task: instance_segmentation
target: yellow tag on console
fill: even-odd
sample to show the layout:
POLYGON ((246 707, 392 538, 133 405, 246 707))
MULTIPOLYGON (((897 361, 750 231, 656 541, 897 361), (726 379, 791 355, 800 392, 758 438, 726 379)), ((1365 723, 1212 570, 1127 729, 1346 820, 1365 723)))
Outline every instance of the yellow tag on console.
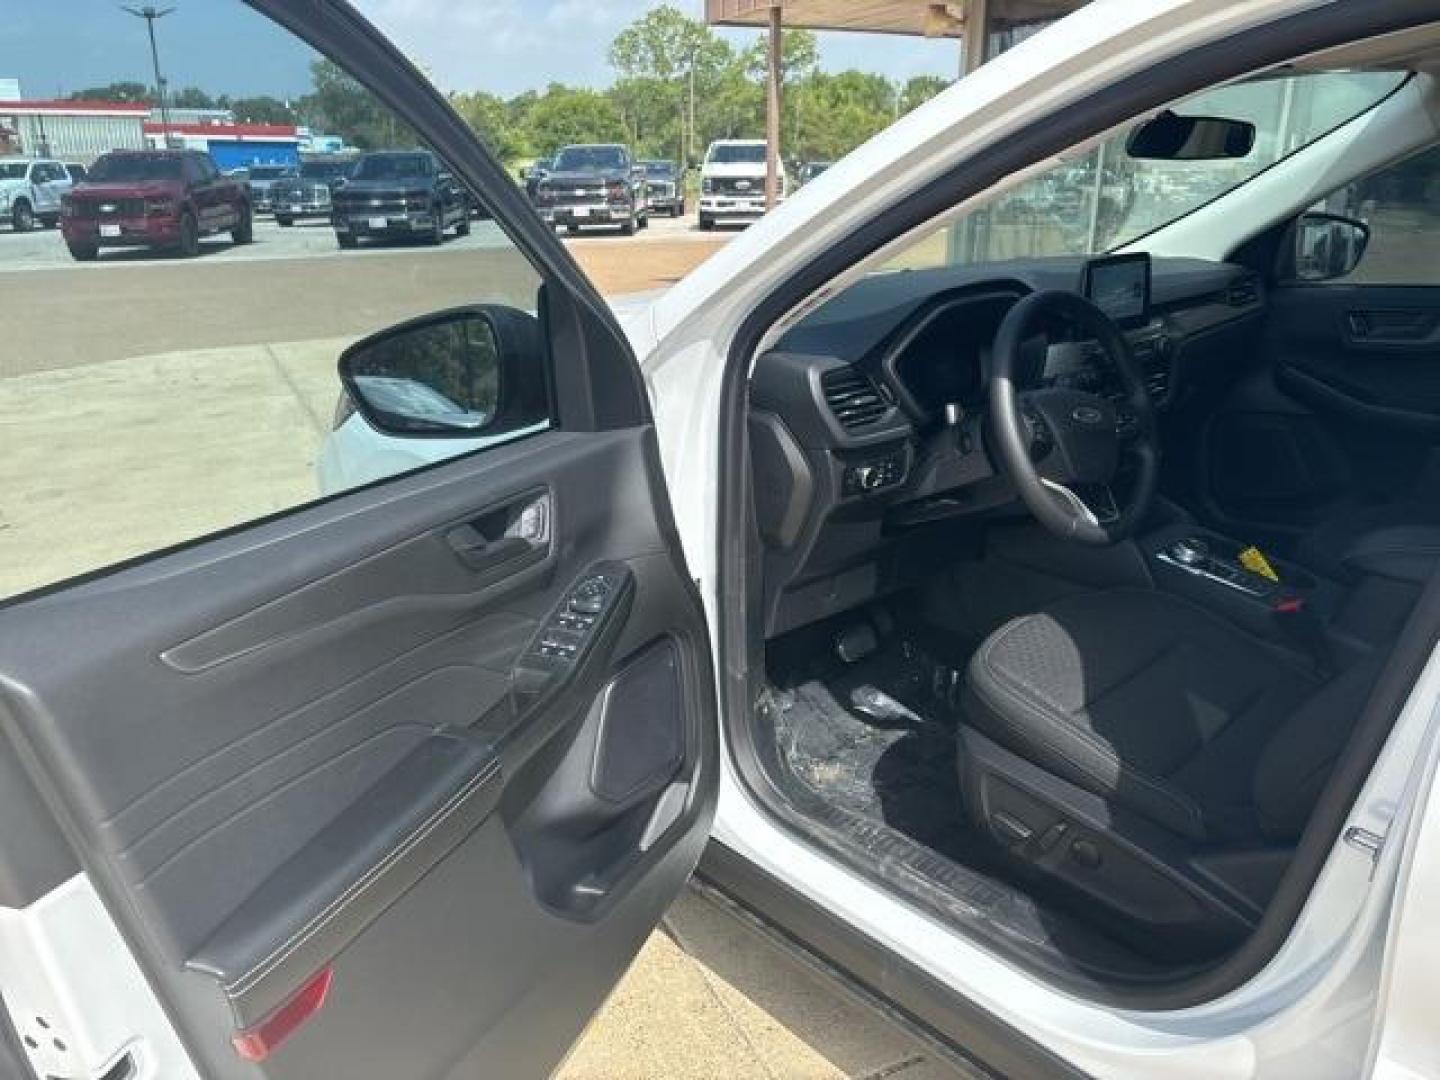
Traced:
POLYGON ((1280 578, 1265 555, 1256 546, 1250 546, 1239 553, 1238 560, 1245 569, 1253 573, 1266 578, 1271 581, 1278 583, 1280 578))

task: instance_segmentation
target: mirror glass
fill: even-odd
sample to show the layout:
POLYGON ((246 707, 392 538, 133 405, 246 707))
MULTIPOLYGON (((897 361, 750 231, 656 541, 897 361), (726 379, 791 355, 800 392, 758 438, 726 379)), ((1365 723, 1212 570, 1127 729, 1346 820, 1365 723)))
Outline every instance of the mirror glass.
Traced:
POLYGON ((1246 158, 1255 146, 1256 126, 1248 121, 1209 116, 1193 116, 1181 115, 1168 110, 1135 128, 1129 137, 1126 148, 1128 156, 1135 160, 1198 161, 1246 158))
POLYGON ((1299 219, 1296 235, 1295 267, 1297 279, 1311 281, 1321 281, 1344 277, 1359 264, 1369 240, 1369 228, 1361 222, 1340 216, 1310 212, 1299 219))
POLYGON ((494 328, 484 316, 474 311, 456 311, 393 328, 353 345, 341 358, 340 370, 353 400, 365 419, 382 432, 403 435, 463 435, 479 433, 497 414, 500 385, 500 357, 494 328))

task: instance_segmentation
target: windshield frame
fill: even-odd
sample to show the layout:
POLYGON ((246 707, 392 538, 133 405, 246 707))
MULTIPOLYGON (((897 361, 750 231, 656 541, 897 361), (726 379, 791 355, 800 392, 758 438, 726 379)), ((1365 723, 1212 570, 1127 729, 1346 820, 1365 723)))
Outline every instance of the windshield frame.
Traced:
MULTIPOLYGON (((1388 91, 1372 102, 1365 108, 1319 132, 1248 176, 1244 180, 1177 214, 1168 220, 1106 247, 1103 251, 1090 253, 1094 255, 1121 253, 1134 248, 1138 244, 1245 188, 1302 152, 1373 113, 1411 84, 1417 75, 1413 70, 1407 70, 1402 78, 1388 91)), ((1257 78, 1273 77, 1284 72, 1270 72, 1257 78)))

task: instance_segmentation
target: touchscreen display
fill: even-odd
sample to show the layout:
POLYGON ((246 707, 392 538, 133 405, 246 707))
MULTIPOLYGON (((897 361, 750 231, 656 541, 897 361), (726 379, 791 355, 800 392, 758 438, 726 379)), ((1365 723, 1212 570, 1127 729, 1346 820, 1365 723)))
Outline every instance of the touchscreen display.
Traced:
POLYGON ((1150 290, 1150 265, 1148 259, 1142 257, 1095 261, 1088 266, 1086 274, 1086 294, 1088 299, 1117 322, 1129 322, 1142 319, 1147 315, 1150 290))

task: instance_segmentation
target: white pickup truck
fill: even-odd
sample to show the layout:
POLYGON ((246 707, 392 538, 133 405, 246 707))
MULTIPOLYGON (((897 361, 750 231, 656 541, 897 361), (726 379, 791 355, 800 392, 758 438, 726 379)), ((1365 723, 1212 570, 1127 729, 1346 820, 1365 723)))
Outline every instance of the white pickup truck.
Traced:
POLYGON ((0 157, 0 220, 8 220, 15 232, 29 232, 37 221, 49 228, 58 223, 61 212, 61 198, 72 186, 71 177, 63 164, 55 160, 13 157, 0 157))
MULTIPOLYGON (((765 140, 718 140, 710 144, 702 169, 699 226, 703 231, 713 229, 717 221, 755 219, 765 212, 766 144, 765 140)), ((778 198, 784 199, 790 186, 783 164, 780 169, 778 198)))

